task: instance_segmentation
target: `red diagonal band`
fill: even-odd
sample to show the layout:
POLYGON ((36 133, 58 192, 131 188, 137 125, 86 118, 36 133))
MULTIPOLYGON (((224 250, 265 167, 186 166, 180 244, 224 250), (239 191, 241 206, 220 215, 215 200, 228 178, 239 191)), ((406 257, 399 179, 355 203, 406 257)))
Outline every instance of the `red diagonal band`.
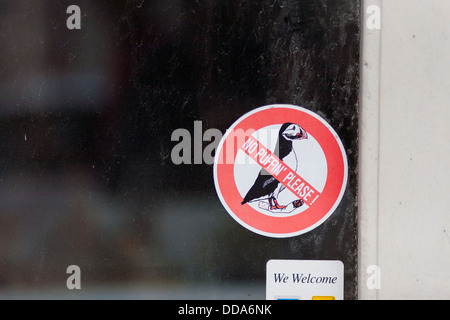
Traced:
POLYGON ((252 159, 256 162, 271 175, 281 183, 297 197, 305 202, 309 207, 319 198, 320 194, 317 190, 275 155, 256 139, 254 137, 250 136, 240 148, 252 159))

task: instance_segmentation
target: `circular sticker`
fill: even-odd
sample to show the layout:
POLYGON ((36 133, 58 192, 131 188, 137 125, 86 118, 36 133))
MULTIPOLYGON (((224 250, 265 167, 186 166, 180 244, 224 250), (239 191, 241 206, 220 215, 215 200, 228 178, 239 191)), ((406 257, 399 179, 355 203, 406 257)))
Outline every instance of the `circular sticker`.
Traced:
POLYGON ((268 237, 285 238, 303 234, 316 228, 332 215, 342 199, 346 187, 348 171, 347 158, 341 141, 331 126, 318 115, 304 108, 291 105, 271 105, 256 109, 244 115, 229 128, 218 145, 214 163, 214 180, 217 193, 223 205, 231 216, 241 225, 254 232, 268 237))

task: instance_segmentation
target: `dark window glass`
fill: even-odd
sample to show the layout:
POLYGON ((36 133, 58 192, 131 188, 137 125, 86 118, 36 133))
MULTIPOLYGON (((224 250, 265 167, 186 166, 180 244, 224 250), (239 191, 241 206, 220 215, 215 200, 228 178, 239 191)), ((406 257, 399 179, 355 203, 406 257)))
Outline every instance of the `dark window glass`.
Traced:
POLYGON ((191 298, 212 299, 216 298, 265 299, 265 263, 271 259, 316 259, 341 260, 345 266, 345 299, 355 299, 357 292, 357 186, 360 2, 352 0, 193 1, 189 0, 119 1, 70 1, 81 9, 81 29, 68 29, 67 1, 23 0, 3 0, 0 4, 0 298, 28 297, 51 298, 191 298), (331 218, 310 233, 287 239, 274 239, 252 233, 235 222, 222 206, 215 191, 211 163, 174 164, 171 154, 176 143, 170 139, 174 130, 185 127, 194 137, 194 121, 201 121, 201 132, 214 128, 222 132, 246 112, 273 103, 295 104, 314 111, 330 123, 343 141, 349 161, 349 180, 343 200, 331 218), (81 291, 67 289, 67 267, 77 265, 81 273, 81 291))

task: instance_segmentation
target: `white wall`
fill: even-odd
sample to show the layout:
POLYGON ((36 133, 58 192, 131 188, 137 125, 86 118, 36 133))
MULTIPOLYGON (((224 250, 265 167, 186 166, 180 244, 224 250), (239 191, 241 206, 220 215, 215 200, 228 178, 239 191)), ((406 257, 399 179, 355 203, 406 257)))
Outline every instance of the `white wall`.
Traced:
POLYGON ((450 299, 450 69, 450 0, 365 0, 364 6, 376 4, 381 8, 381 30, 369 30, 366 26, 367 13, 363 18, 362 70, 360 144, 360 210, 359 299, 450 299), (381 289, 369 289, 365 283, 370 275, 365 271, 369 265, 379 265, 381 273, 381 289))

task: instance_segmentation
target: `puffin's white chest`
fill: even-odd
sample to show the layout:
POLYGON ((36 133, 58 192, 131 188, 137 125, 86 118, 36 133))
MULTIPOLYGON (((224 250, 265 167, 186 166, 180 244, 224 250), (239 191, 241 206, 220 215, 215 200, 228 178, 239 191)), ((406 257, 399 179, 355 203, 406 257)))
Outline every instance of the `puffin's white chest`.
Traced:
MULTIPOLYGON (((291 169, 295 172, 297 171, 298 161, 296 155, 294 151, 291 151, 289 154, 282 159, 281 160, 291 169)), ((285 187, 281 182, 277 187, 273 194, 276 197, 278 197, 278 194, 285 189, 285 187)))

